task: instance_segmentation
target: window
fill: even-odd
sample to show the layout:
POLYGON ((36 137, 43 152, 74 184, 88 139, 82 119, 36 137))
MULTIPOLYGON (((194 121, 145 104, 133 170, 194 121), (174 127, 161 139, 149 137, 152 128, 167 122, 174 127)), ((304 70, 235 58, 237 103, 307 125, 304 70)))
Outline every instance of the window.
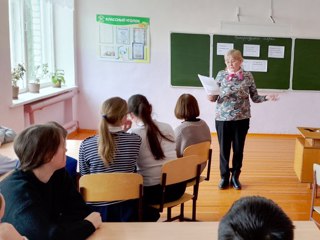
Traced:
MULTIPOLYGON (((54 68, 53 30, 52 7, 52 0, 9 0, 10 35, 10 40, 11 62, 12 69, 19 64, 24 64, 26 71, 23 81, 18 81, 18 85, 20 88, 20 92, 24 92, 28 91, 27 88, 29 82, 33 82, 35 79, 35 70, 37 66, 44 64, 48 64, 50 73, 54 68)), ((48 77, 40 80, 41 87, 49 86, 51 82, 48 77)))

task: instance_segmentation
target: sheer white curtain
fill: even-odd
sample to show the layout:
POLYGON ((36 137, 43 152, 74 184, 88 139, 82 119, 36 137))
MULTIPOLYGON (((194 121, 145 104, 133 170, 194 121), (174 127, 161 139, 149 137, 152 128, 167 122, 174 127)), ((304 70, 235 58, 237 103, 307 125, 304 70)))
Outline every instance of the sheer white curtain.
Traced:
MULTIPOLYGON (((11 64, 12 68, 16 67, 19 64, 23 64, 27 71, 22 81, 17 81, 20 88, 20 92, 28 91, 27 86, 29 82, 33 82, 35 79, 35 72, 36 66, 43 64, 48 64, 50 71, 54 66, 53 31, 52 6, 52 1, 50 0, 42 1, 44 0, 10 0, 9 10, 10 28, 10 42, 11 64)), ((40 79, 41 86, 44 87, 50 85, 50 81, 47 77, 46 79, 40 79)))
POLYGON ((74 10, 74 0, 45 0, 47 1, 51 1, 52 3, 60 6, 63 7, 73 10, 74 10))

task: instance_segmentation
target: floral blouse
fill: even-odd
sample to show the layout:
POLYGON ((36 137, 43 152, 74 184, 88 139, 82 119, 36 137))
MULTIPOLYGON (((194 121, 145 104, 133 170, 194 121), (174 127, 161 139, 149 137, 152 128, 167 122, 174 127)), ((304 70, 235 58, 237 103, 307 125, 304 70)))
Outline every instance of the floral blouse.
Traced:
POLYGON ((247 119, 251 117, 249 96, 254 103, 258 103, 266 101, 266 96, 260 96, 257 91, 253 76, 250 72, 240 70, 240 74, 229 74, 227 70, 223 70, 218 72, 216 79, 217 83, 220 88, 220 94, 217 99, 216 110, 216 121, 230 121, 247 119))

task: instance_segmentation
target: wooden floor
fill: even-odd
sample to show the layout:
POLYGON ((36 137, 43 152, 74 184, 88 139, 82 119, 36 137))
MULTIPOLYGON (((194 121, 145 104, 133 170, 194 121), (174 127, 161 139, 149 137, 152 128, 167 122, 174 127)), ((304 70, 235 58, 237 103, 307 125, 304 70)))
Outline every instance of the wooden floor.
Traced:
MULTIPOLYGON (((311 198, 311 190, 309 184, 299 182, 295 174, 293 167, 295 140, 295 136, 277 135, 248 135, 246 142, 242 172, 240 178, 243 188, 239 191, 232 188, 225 190, 219 190, 217 186, 220 179, 218 166, 219 152, 217 139, 214 134, 212 144, 213 150, 211 174, 210 181, 201 183, 197 205, 197 219, 201 221, 219 221, 231 206, 233 202, 243 196, 254 195, 260 195, 274 200, 288 215, 293 220, 309 220, 309 214, 311 198)), ((68 138, 75 139, 82 139, 95 133, 94 131, 81 131, 76 134, 71 134, 68 138)), ((185 215, 191 217, 191 204, 186 204, 185 211, 185 215)), ((161 219, 165 218, 165 213, 163 213, 161 219)))

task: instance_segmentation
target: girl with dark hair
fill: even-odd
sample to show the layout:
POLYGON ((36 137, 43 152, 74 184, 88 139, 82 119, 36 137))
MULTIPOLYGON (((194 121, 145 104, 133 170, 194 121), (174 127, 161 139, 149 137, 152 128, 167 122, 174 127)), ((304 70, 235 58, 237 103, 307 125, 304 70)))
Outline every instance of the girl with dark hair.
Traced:
MULTIPOLYGON (((160 216, 159 212, 147 207, 150 204, 155 204, 160 202, 161 190, 160 179, 161 181, 161 169, 163 164, 169 160, 175 159, 177 158, 176 151, 176 146, 174 140, 174 133, 173 129, 169 124, 157 121, 152 119, 152 107, 145 96, 138 94, 130 97, 128 101, 128 106, 132 120, 136 123, 137 127, 128 130, 141 136, 142 140, 139 156, 137 160, 137 171, 144 177, 144 202, 145 206, 144 211, 144 221, 157 221, 160 216)), ((170 185, 170 190, 166 197, 165 201, 172 201, 181 197, 185 191, 186 185, 185 183, 170 185)))

